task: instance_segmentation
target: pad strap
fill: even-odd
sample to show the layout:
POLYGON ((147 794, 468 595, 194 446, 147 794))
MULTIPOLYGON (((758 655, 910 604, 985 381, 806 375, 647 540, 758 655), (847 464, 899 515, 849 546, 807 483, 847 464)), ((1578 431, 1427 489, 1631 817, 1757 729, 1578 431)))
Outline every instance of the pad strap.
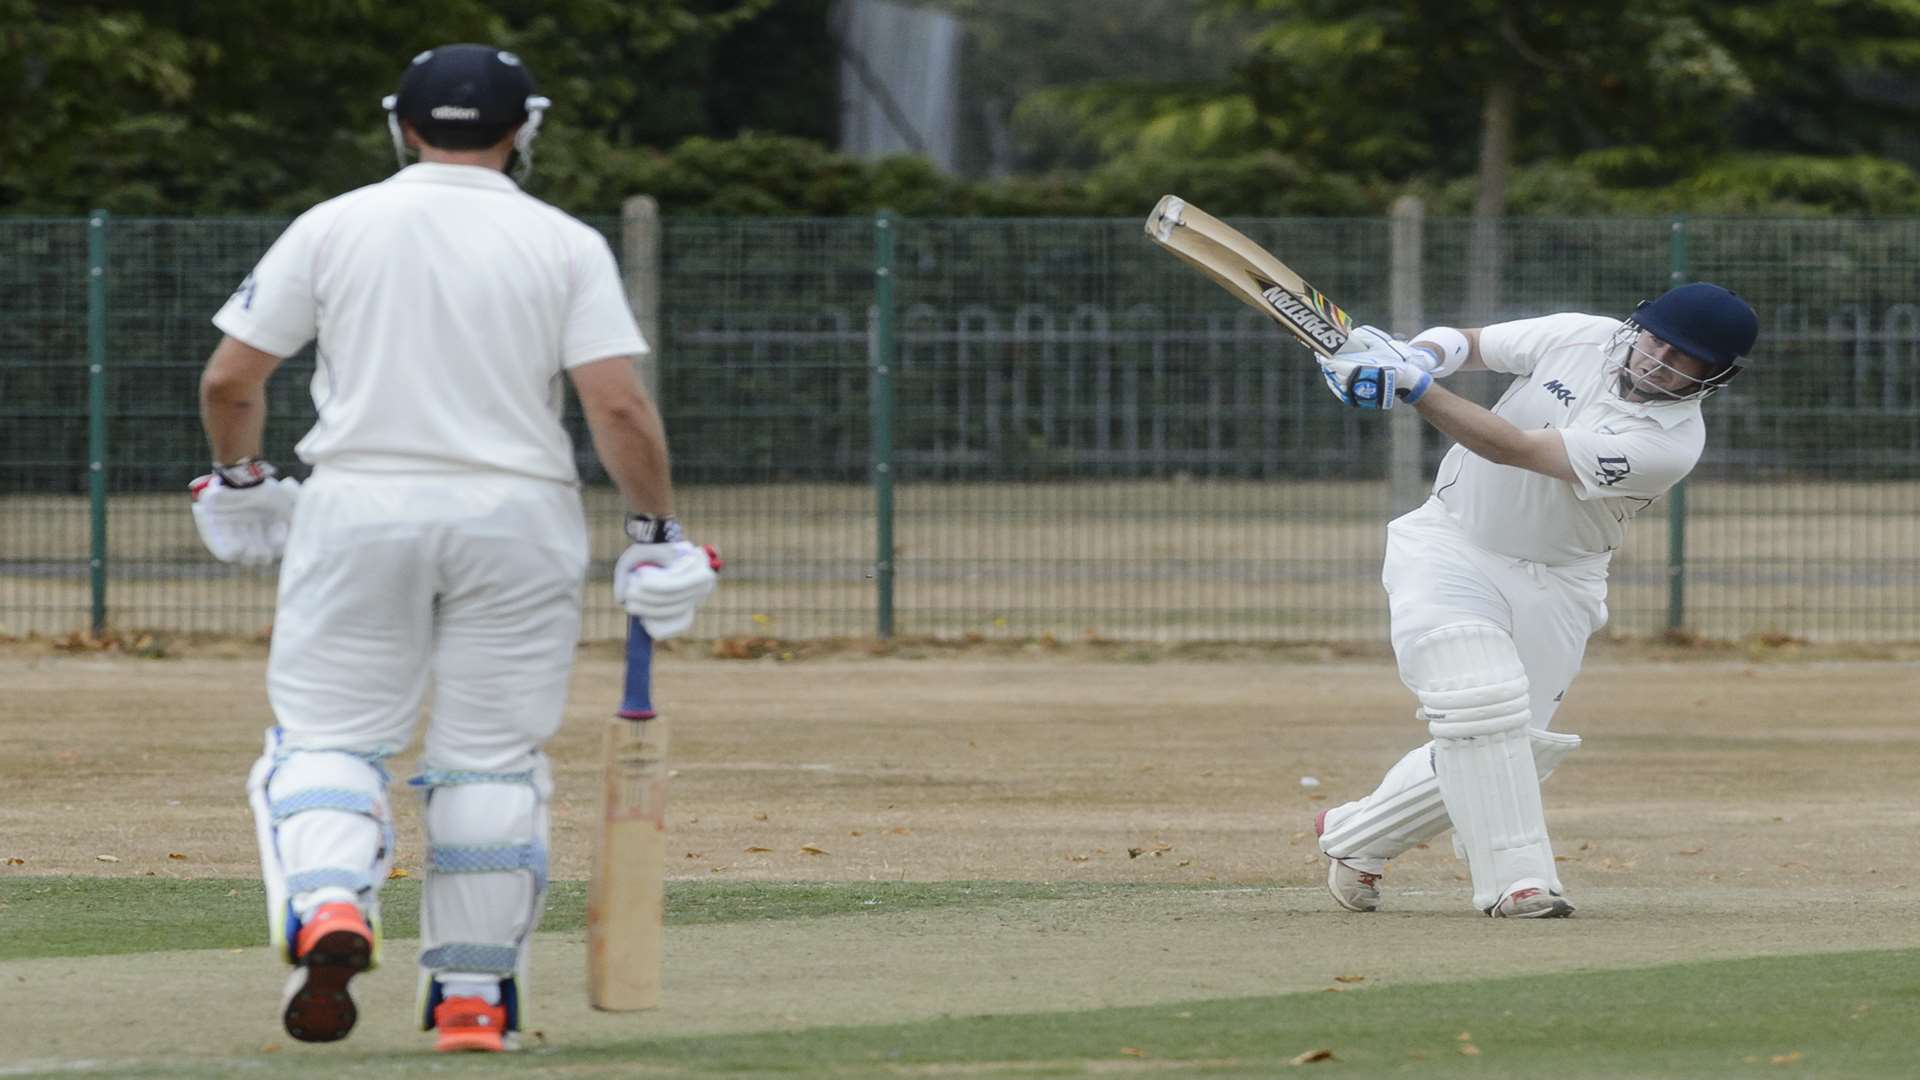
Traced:
POLYGON ((420 957, 420 966, 430 972, 452 971, 514 975, 519 958, 519 949, 514 946, 454 942, 438 945, 423 951, 420 957))

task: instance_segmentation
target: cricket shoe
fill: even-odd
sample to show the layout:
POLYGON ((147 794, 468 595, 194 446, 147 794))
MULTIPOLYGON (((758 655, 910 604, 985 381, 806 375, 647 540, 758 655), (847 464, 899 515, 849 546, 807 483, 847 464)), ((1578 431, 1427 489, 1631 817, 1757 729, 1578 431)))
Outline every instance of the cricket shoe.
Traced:
MULTIPOLYGON (((1328 855, 1329 863, 1327 885, 1330 893, 1338 905, 1347 910, 1361 913, 1377 911, 1380 904, 1379 882, 1382 876, 1381 870, 1369 870, 1355 864, 1364 860, 1348 860, 1328 855)), ((1315 817, 1314 828, 1317 839, 1325 833, 1327 810, 1323 809, 1315 817)))
POLYGON ((352 902, 323 903, 301 927, 296 940, 296 966, 288 981, 283 1004, 283 1025, 293 1038, 308 1042, 330 1042, 345 1038, 357 1021, 357 1010, 347 988, 351 978, 372 966, 373 934, 366 919, 352 902))
POLYGON ((1560 894, 1552 891, 1547 882, 1536 878, 1523 878, 1509 886, 1494 905, 1486 910, 1489 916, 1497 918, 1518 918, 1539 919, 1568 917, 1574 913, 1574 906, 1560 894))
POLYGON ((507 1030, 507 1011, 504 1004, 490 1004, 483 998, 476 996, 451 996, 443 999, 433 1010, 434 1027, 438 1034, 435 1050, 439 1052, 457 1052, 466 1051, 499 1052, 513 1048, 507 1030))

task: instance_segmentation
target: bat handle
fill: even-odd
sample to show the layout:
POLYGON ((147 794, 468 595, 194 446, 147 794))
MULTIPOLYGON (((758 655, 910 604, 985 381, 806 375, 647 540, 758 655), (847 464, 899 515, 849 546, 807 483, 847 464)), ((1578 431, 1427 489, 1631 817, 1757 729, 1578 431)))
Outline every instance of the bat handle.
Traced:
POLYGON ((630 616, 628 621, 627 658, 623 699, 617 716, 624 719, 643 720, 653 718, 656 714, 651 702, 650 693, 652 653, 652 640, 638 617, 630 616))

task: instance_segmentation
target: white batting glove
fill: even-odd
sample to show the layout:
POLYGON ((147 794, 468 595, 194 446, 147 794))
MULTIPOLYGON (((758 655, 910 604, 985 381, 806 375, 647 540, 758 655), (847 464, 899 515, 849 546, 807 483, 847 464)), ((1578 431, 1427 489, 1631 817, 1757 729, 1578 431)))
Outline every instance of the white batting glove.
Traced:
POLYGON ((253 566, 271 564, 283 555, 299 492, 298 480, 277 477, 277 470, 268 462, 248 459, 231 466, 215 466, 215 472, 195 478, 189 485, 196 528, 204 545, 220 561, 253 566))
POLYGON ((630 614, 640 619, 650 637, 661 641, 678 635, 690 628, 698 605, 716 588, 722 562, 712 547, 700 547, 685 541, 676 521, 635 516, 628 524, 629 536, 637 539, 616 560, 613 578, 614 599, 630 614))
POLYGON ((1321 361, 1320 368, 1329 390, 1342 404, 1361 409, 1391 409, 1397 399, 1416 403, 1434 381, 1430 372, 1440 367, 1443 359, 1430 350, 1400 343, 1377 327, 1361 326, 1356 328, 1334 357, 1321 361))

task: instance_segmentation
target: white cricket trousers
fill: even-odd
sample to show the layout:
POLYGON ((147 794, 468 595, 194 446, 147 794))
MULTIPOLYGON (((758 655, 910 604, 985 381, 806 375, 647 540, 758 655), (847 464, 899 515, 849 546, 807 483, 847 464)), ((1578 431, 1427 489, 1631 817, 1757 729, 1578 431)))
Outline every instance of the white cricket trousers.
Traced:
MULTIPOLYGON (((1470 541, 1437 498, 1390 523, 1382 579, 1389 598, 1391 638, 1403 682, 1415 686, 1408 672, 1433 672, 1437 663, 1446 664, 1445 642, 1466 627, 1489 627, 1510 638, 1528 683, 1527 702, 1535 762, 1542 776, 1579 742, 1573 736, 1545 734, 1566 690, 1580 669, 1587 639, 1606 622, 1606 559, 1602 557, 1571 566, 1550 566, 1489 552, 1470 541)), ((1318 822, 1323 852, 1365 872, 1379 873, 1386 862, 1451 825, 1437 782, 1432 741, 1405 752, 1369 796, 1328 809, 1318 822)), ((1458 671, 1451 676, 1474 676, 1482 673, 1458 671)))
POLYGON ((578 635, 588 547, 583 510, 577 488, 535 479, 488 473, 396 474, 351 471, 321 466, 302 489, 280 575, 268 673, 270 700, 287 749, 339 749, 372 755, 394 754, 407 746, 430 686, 433 706, 422 759, 441 769, 493 770, 524 767, 525 757, 552 737, 560 722, 578 635))
POLYGON ((1404 665, 1408 647, 1438 628, 1463 623, 1485 623, 1501 628, 1511 635, 1530 684, 1531 727, 1546 730, 1563 696, 1580 670, 1588 638, 1606 623, 1607 558, 1601 556, 1576 565, 1552 566, 1489 552, 1470 541, 1437 497, 1390 523, 1381 583, 1388 594, 1392 646, 1404 665))

